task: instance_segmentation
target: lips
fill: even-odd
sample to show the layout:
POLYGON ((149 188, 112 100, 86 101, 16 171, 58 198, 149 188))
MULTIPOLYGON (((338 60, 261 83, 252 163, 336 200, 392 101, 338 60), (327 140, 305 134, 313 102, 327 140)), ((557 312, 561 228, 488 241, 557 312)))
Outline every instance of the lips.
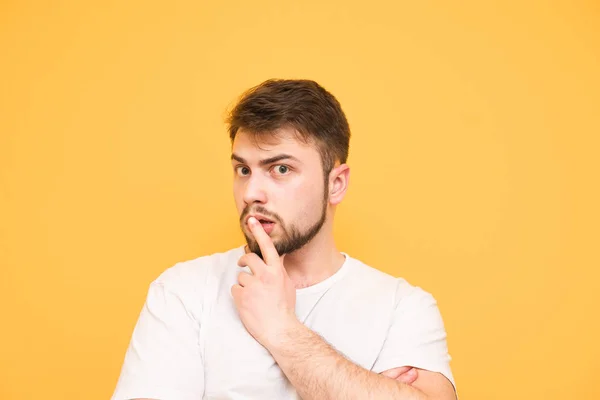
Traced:
POLYGON ((268 218, 261 215, 250 215, 246 221, 247 222, 250 217, 253 217, 257 219, 261 224, 261 225, 267 234, 270 234, 273 230, 275 225, 274 221, 268 218))
POLYGON ((258 220, 261 224, 266 223, 274 223, 274 221, 268 218, 261 215, 249 215, 245 222, 247 222, 249 218, 253 217, 258 220))
POLYGON ((264 222, 266 223, 261 222, 261 225, 266 233, 269 235, 270 235, 273 230, 275 226, 275 223, 271 222, 264 222))

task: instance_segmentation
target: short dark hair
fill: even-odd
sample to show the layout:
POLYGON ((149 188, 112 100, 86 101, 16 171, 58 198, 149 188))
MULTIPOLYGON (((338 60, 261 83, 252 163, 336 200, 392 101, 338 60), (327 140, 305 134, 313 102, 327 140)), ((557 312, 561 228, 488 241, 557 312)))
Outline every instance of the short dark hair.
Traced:
POLYGON ((232 144, 239 129, 243 129, 255 135, 272 134, 278 129, 288 127, 294 128, 306 143, 313 139, 318 147, 320 153, 324 171, 327 175, 331 171, 337 160, 341 163, 347 162, 349 149, 350 131, 348 122, 340 104, 334 96, 313 80, 270 79, 246 91, 232 110, 227 119, 229 133, 232 144))

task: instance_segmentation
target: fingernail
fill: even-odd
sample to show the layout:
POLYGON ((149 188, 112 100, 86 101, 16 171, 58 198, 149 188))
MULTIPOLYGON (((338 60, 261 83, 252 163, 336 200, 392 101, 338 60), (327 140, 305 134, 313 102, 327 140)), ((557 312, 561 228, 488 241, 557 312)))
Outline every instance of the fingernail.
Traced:
POLYGON ((255 217, 251 217, 248 219, 248 223, 251 224, 255 224, 257 221, 255 217))

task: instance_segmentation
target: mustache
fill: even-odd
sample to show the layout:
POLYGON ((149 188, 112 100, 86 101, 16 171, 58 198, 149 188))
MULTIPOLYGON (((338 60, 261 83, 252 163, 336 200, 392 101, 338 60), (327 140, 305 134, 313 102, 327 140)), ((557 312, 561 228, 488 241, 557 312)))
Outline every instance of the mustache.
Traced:
POLYGON ((240 217, 240 223, 243 224, 248 215, 251 214, 257 213, 269 218, 278 223, 283 225, 281 218, 277 214, 272 212, 261 206, 247 206, 243 211, 240 217))

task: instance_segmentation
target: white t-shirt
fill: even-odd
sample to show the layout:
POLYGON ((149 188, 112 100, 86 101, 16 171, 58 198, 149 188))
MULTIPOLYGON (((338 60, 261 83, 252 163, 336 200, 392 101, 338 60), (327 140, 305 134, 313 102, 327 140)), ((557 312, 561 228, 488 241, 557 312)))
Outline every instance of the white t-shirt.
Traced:
MULTIPOLYGON (((112 400, 147 398, 166 400, 233 399, 300 399, 298 395, 268 351, 248 333, 240 320, 230 292, 241 269, 236 263, 244 253, 243 246, 229 251, 178 263, 161 274, 150 286, 146 301, 135 327, 112 400)), ((352 362, 376 373, 400 366, 411 366, 441 373, 455 384, 450 368, 444 325, 435 300, 430 294, 400 278, 396 278, 370 267, 344 253, 346 261, 334 275, 310 287, 297 289, 296 314, 299 320, 322 337, 352 362)))

